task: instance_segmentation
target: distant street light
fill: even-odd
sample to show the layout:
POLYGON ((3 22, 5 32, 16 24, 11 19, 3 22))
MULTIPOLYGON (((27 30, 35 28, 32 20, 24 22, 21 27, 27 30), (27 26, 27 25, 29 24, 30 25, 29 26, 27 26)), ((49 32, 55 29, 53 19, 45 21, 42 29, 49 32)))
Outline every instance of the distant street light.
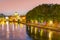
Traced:
POLYGON ((53 23, 52 19, 51 21, 50 19, 49 24, 52 25, 53 23))
POLYGON ((51 19, 50 21, 49 19, 48 26, 52 26, 53 25, 53 21, 51 19))
POLYGON ((4 18, 8 19, 10 18, 6 17, 4 18))
POLYGON ((5 17, 6 21, 10 20, 9 19, 9 17, 5 17))

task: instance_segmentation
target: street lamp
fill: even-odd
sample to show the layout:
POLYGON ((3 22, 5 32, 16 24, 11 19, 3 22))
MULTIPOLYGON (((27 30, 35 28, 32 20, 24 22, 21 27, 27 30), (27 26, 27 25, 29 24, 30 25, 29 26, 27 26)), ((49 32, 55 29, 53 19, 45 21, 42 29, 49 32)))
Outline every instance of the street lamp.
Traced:
POLYGON ((52 25, 53 23, 52 19, 51 21, 50 19, 49 24, 52 25))
POLYGON ((8 21, 9 17, 5 17, 6 21, 8 21))
POLYGON ((52 26, 53 25, 53 21, 51 19, 50 21, 49 19, 48 26, 52 26))

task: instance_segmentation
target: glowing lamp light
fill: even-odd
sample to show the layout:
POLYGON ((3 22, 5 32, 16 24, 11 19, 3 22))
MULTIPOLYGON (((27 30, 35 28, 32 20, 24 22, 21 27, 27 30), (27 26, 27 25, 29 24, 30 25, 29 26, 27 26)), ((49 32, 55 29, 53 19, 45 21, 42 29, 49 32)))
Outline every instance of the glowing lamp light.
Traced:
POLYGON ((52 19, 51 21, 50 19, 49 24, 52 25, 53 23, 52 19))
POLYGON ((53 26, 53 21, 51 19, 48 23, 48 26, 53 26))
POLYGON ((8 19, 10 18, 6 17, 4 18, 8 19))

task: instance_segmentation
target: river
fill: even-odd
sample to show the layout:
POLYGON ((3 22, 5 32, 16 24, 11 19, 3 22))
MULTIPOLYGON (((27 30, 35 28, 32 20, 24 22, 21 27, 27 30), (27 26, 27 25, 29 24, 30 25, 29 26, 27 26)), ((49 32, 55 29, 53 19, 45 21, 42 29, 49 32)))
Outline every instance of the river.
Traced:
POLYGON ((37 32, 36 35, 34 34, 36 32, 32 29, 31 30, 30 29, 27 31, 26 28, 27 26, 23 24, 20 23, 19 25, 18 23, 9 23, 7 22, 6 24, 0 24, 0 40, 60 40, 60 32, 51 31, 49 30, 49 31, 46 31, 45 29, 39 29, 38 32, 37 32), (31 34, 32 31, 34 32, 31 34), (30 31, 29 30, 30 30, 30 31), (30 32, 30 33, 29 33, 30 32), (38 34, 37 33, 38 33, 38 34))

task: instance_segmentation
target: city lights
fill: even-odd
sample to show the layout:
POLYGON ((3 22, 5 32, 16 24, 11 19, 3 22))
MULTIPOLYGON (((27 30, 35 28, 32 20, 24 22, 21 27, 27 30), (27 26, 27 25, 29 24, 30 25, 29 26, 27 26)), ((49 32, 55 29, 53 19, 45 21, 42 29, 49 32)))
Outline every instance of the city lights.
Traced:
POLYGON ((53 22, 54 21, 50 20, 49 19, 47 27, 48 26, 53 26, 53 22))
POLYGON ((52 25, 53 23, 52 19, 51 21, 50 19, 49 24, 52 25))

